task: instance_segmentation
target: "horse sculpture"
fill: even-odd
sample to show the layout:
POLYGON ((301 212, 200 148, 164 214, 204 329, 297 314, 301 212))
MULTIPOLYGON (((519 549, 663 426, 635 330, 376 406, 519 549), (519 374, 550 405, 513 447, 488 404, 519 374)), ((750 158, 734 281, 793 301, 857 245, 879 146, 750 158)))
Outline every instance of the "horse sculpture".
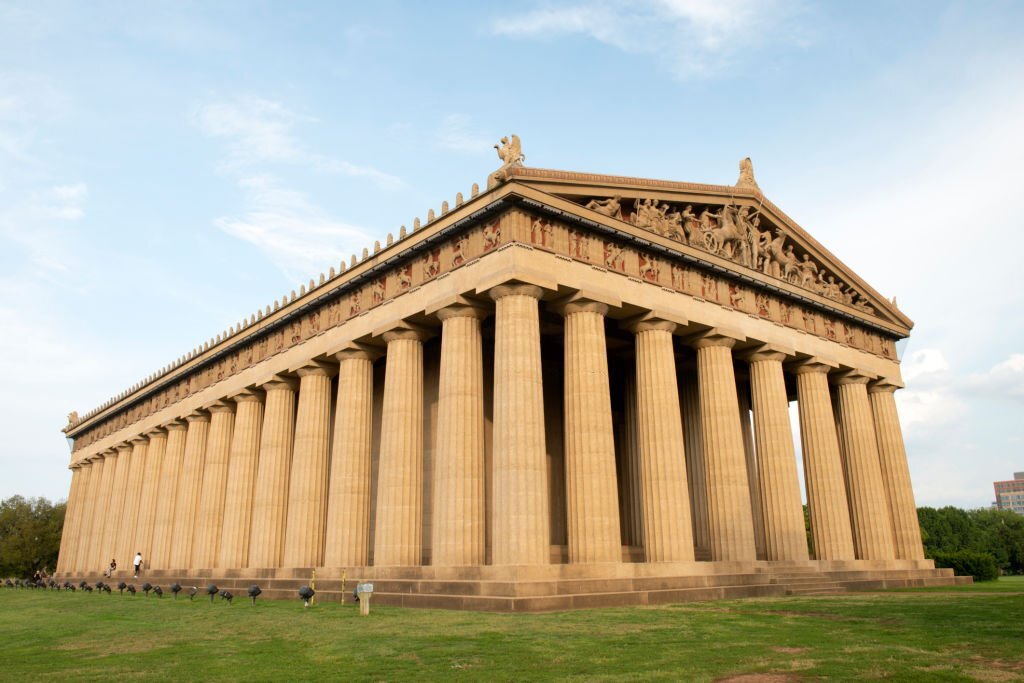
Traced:
POLYGON ((705 248, 711 253, 720 254, 730 258, 735 248, 747 237, 738 229, 734 214, 734 207, 726 204, 719 213, 710 215, 718 218, 719 226, 704 233, 705 248))

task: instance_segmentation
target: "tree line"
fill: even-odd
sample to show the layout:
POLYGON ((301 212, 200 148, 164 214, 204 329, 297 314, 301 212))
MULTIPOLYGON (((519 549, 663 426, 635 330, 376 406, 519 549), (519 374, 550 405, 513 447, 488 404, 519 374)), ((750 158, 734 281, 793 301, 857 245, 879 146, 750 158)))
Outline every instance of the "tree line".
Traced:
POLYGON ((66 504, 63 500, 54 504, 45 498, 25 498, 17 495, 0 502, 0 576, 8 577, 29 578, 37 571, 45 569, 52 574, 56 564, 65 514, 66 504))

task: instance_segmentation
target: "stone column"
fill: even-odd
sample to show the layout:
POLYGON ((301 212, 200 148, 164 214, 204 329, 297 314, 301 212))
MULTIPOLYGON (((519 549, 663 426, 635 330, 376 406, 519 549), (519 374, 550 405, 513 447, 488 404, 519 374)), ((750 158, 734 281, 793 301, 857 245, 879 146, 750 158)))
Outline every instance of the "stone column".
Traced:
POLYGON ((904 443, 894 396, 897 385, 882 381, 871 384, 868 391, 878 446, 882 476, 892 523, 896 558, 903 560, 919 560, 924 558, 921 535, 904 443))
POLYGON ((247 390, 231 398, 236 404, 235 421, 229 453, 222 533, 216 566, 223 568, 248 568, 250 531, 263 413, 263 391, 247 390))
POLYGON ((751 406, 750 387, 748 383, 740 381, 737 385, 737 394, 739 409, 739 416, 744 449, 750 495, 755 546, 757 559, 761 560, 765 559, 764 534, 764 523, 762 514, 759 478, 759 457, 755 448, 753 430, 751 422, 751 406))
POLYGON ((756 556, 749 485, 731 350, 737 339, 712 330, 695 338, 694 345, 697 350, 698 377, 711 557, 712 561, 754 561, 756 556))
POLYGON ((171 542, 170 568, 178 570, 193 568, 192 555, 198 522, 197 512, 200 502, 201 488, 205 462, 206 447, 210 424, 210 414, 204 411, 197 411, 186 417, 187 427, 184 453, 174 514, 173 534, 171 542))
POLYGON ((374 544, 374 564, 380 566, 416 566, 422 563, 423 418, 423 331, 403 325, 384 333, 383 338, 388 345, 382 413, 374 544))
POLYGON ((491 290, 490 295, 496 302, 493 421, 492 498, 492 562, 496 565, 534 565, 550 563, 549 516, 538 300, 542 293, 538 287, 527 285, 502 285, 491 290))
POLYGON ((440 566, 483 565, 485 561, 485 480, 483 394, 483 363, 480 321, 485 314, 482 309, 469 305, 452 305, 439 310, 436 314, 442 322, 442 330, 433 495, 434 505, 432 532, 432 565, 440 566))
POLYGON ((143 471, 138 518, 133 543, 135 550, 141 552, 147 568, 152 568, 153 550, 153 539, 155 526, 157 503, 162 486, 160 477, 167 443, 167 432, 162 429, 154 429, 147 434, 149 441, 146 456, 146 463, 143 471))
POLYGON ((110 508, 105 527, 104 539, 105 555, 116 558, 119 570, 130 570, 130 557, 126 556, 127 551, 123 545, 128 493, 128 481, 132 462, 131 458, 132 444, 129 442, 121 444, 116 447, 118 453, 117 464, 109 498, 110 508))
POLYGON ((141 502, 142 485, 147 461, 149 437, 141 436, 131 440, 132 447, 127 461, 128 467, 128 473, 126 479, 124 503, 118 543, 119 548, 118 556, 125 558, 128 564, 124 565, 125 569, 131 569, 131 560, 142 549, 134 546, 139 509, 141 502))
POLYGON ((699 387, 695 372, 678 372, 677 377, 680 388, 680 396, 687 477, 695 552, 696 559, 710 559, 710 544, 707 508, 706 478, 704 472, 704 461, 700 412, 699 387))
POLYGON ((223 522, 229 461, 229 452, 234 424, 234 402, 218 401, 207 408, 211 415, 198 507, 199 511, 196 521, 196 532, 191 563, 193 567, 207 569, 216 566, 223 522))
POLYGON ((281 567, 286 527, 287 501, 294 437, 297 383, 292 379, 277 375, 272 380, 260 386, 266 392, 264 420, 261 435, 252 513, 249 553, 249 567, 264 568, 281 567))
POLYGON ((381 355, 377 349, 354 345, 335 355, 339 363, 338 389, 333 436, 333 451, 331 463, 325 557, 325 567, 360 567, 369 565, 370 515, 371 511, 373 375, 373 361, 381 355))
POLYGON ((323 566, 328 496, 328 484, 330 457, 331 380, 336 368, 331 364, 313 361, 297 370, 300 382, 291 473, 283 566, 297 568, 323 566))
POLYGON ((592 300, 580 299, 557 306, 564 317, 564 408, 566 489, 569 561, 573 563, 620 562, 622 554, 608 369, 604 322, 609 306, 592 300))
POLYGON ((800 429, 806 489, 815 560, 851 560, 855 558, 843 470, 828 384, 829 364, 817 359, 801 362, 795 369, 797 381, 800 429))
POLYGON ((72 473, 72 479, 65 510, 65 515, 57 562, 54 572, 61 575, 67 572, 69 564, 73 559, 77 537, 77 528, 79 524, 82 493, 83 473, 83 468, 81 464, 76 464, 71 467, 72 473))
POLYGON ((620 511, 620 524, 622 528, 623 542, 631 546, 644 547, 643 525, 642 490, 639 449, 639 417, 637 413, 636 368, 625 374, 624 399, 624 411, 619 446, 621 461, 619 480, 619 493, 622 504, 620 511))
POLYGON ((118 476, 118 470, 121 463, 120 458, 121 450, 112 449, 105 453, 105 466, 103 472, 103 477, 96 508, 97 515, 95 543, 96 548, 92 565, 96 568, 102 569, 108 566, 111 559, 117 559, 119 567, 124 565, 124 558, 113 558, 115 543, 112 537, 115 533, 120 514, 119 498, 115 497, 114 493, 116 489, 115 483, 118 476))
POLYGON ((81 531, 82 537, 76 553, 75 568, 76 573, 91 573, 99 569, 97 545, 99 521, 101 517, 96 503, 99 498, 104 477, 105 457, 101 454, 92 458, 89 465, 91 471, 81 531))
POLYGON ((808 560, 808 553, 794 445, 790 423, 788 399, 782 362, 787 357, 784 352, 766 346, 744 355, 749 363, 758 472, 759 494, 764 529, 765 547, 765 559, 769 561, 808 560))
POLYGON ((184 421, 176 420, 164 425, 167 432, 167 443, 164 457, 159 475, 160 480, 150 562, 149 566, 154 569, 165 569, 170 568, 171 547, 175 540, 173 536, 175 513, 184 455, 187 425, 184 421))
POLYGON ((841 435, 845 456, 854 544, 858 559, 873 560, 895 559, 892 525, 881 472, 877 438, 867 389, 868 377, 852 372, 835 378, 842 426, 841 435))
POLYGON ((635 334, 636 368, 637 429, 645 558, 647 562, 677 562, 694 560, 693 529, 689 497, 685 447, 672 337, 677 324, 650 316, 629 326, 635 334))

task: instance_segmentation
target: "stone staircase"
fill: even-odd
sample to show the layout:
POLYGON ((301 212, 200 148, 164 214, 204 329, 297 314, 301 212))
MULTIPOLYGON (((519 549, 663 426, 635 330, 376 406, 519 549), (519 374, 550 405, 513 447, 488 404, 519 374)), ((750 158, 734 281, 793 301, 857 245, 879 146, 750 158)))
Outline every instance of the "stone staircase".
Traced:
MULTIPOLYGON (((752 597, 808 596, 841 594, 849 591, 969 583, 970 577, 953 577, 951 570, 926 569, 858 569, 824 570, 812 565, 758 563, 735 573, 647 575, 591 577, 542 576, 534 579, 430 578, 410 572, 372 578, 375 587, 373 605, 511 612, 536 612, 620 606, 637 606, 752 597)), ((156 570, 136 580, 115 577, 110 584, 123 580, 140 585, 145 581, 163 586, 168 598, 167 587, 174 582, 182 584, 185 597, 190 586, 198 586, 198 599, 206 600, 205 586, 212 583, 233 593, 239 600, 245 600, 247 587, 255 583, 262 587, 261 599, 298 600, 298 587, 311 583, 309 570, 259 570, 250 573, 224 572, 218 576, 215 570, 183 573, 156 570)), ((342 581, 338 573, 315 579, 318 601, 353 603, 352 591, 358 581, 368 578, 354 575, 342 581)), ((92 583, 101 577, 83 577, 92 583)))

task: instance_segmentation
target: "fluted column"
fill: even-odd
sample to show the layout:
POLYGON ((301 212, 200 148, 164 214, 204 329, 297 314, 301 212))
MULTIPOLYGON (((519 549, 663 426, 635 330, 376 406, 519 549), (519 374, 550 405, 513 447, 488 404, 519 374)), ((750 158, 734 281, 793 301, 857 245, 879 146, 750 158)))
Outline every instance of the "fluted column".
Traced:
POLYGON ((127 461, 128 469, 125 486, 124 501, 118 544, 117 556, 125 558, 128 563, 124 565, 126 569, 130 569, 130 561, 141 548, 134 547, 134 543, 141 499, 143 478, 145 473, 148 453, 148 437, 140 436, 131 440, 131 450, 127 461))
POLYGON ((387 355, 382 413, 374 545, 374 564, 380 566, 414 566, 422 563, 423 418, 423 331, 409 327, 399 327, 384 333, 383 337, 387 345, 387 355))
POLYGON ((277 376, 260 387, 266 392, 264 420, 261 435, 253 504, 249 552, 249 567, 266 568, 281 567, 286 526, 287 501, 294 434, 297 383, 293 379, 277 376))
POLYGON ((782 362, 787 357, 784 352, 769 348, 761 348, 744 356, 750 366, 753 419, 757 458, 759 493, 765 541, 765 559, 771 561, 794 560, 808 560, 808 553, 792 431, 790 423, 788 399, 782 362))
POLYGON ((74 554, 77 537, 77 528, 79 524, 83 482, 83 466, 79 463, 71 467, 72 473, 72 480, 65 508, 65 513, 55 573, 62 574, 66 572, 74 554))
POLYGON ((433 467, 434 475, 433 497, 434 505, 432 531, 432 565, 440 566, 483 565, 485 561, 485 481, 483 395, 483 365, 480 320, 486 313, 474 305, 452 305, 436 311, 442 327, 436 442, 433 467))
POLYGON ((710 558, 710 544, 707 505, 706 477, 704 471, 703 439, 700 414, 700 398, 699 385, 695 372, 678 372, 677 377, 680 388, 680 397, 687 475, 695 553, 695 558, 704 559, 710 558))
POLYGON ((622 505, 620 511, 620 522, 624 543, 633 546, 644 547, 643 530, 642 488, 639 455, 639 417, 637 411, 636 372, 635 366, 631 372, 626 373, 624 385, 624 410, 620 440, 621 467, 619 479, 619 488, 622 505))
POLYGON ((829 365, 812 359, 796 366, 800 428, 806 490, 815 560, 851 560, 855 558, 843 470, 828 384, 829 365))
POLYGON ((81 531, 82 537, 76 554, 75 571, 79 573, 90 573, 98 570, 97 528, 100 516, 97 510, 96 502, 99 498, 104 477, 105 458, 102 454, 92 458, 90 465, 91 472, 81 531))
POLYGON ((369 565, 370 516, 371 508, 373 379, 373 361, 381 355, 377 348, 353 346, 334 355, 339 362, 338 385, 330 478, 325 557, 325 567, 356 567, 369 565))
POLYGON ((300 382, 291 473, 283 566, 296 568, 323 566, 328 496, 328 483, 330 458, 331 378, 336 370, 332 363, 312 362, 297 370, 300 382))
POLYGON ((757 559, 765 559, 764 536, 764 523, 762 515, 758 456, 754 442, 753 428, 751 422, 751 401, 749 384, 742 382, 737 382, 737 394, 739 409, 739 415, 746 465, 751 506, 756 555, 757 559))
POLYGON ((894 396, 897 386, 883 381, 872 384, 868 389, 879 452, 882 477, 886 493, 893 530, 896 558, 904 560, 919 560, 924 558, 921 535, 904 443, 894 396))
POLYGON ((836 378, 840 420, 842 424, 841 436, 844 448, 854 543, 858 559, 873 560, 895 559, 892 525, 882 478, 877 439, 867 388, 869 378, 854 372, 836 378))
POLYGON ((167 431, 167 444, 159 476, 160 480, 150 562, 149 566, 154 569, 170 569, 171 547, 174 540, 173 535, 175 514, 184 456, 187 426, 184 421, 176 420, 164 426, 167 431))
POLYGON ((557 306, 564 317, 564 420, 566 490, 569 561, 573 563, 621 562, 621 542, 608 369, 604 322, 609 306, 584 298, 557 306))
POLYGON ((698 377, 711 558, 715 561, 739 560, 752 562, 756 556, 749 486, 732 357, 733 338, 713 331, 697 338, 693 343, 697 351, 698 377))
POLYGON ((142 553, 147 567, 152 567, 153 543, 158 498, 161 490, 161 471, 167 443, 167 432, 162 429, 156 429, 146 434, 149 440, 142 477, 138 518, 133 543, 135 550, 142 553))
POLYGON ((105 466, 103 470, 103 478, 96 507, 97 518, 95 530, 95 550, 92 566, 101 569, 107 567, 111 559, 117 559, 120 567, 126 561, 122 558, 114 558, 112 554, 114 550, 114 543, 111 537, 115 532, 120 512, 119 500, 114 497, 115 482, 117 478, 121 451, 114 448, 104 454, 105 466))
POLYGON ((78 465, 79 478, 74 527, 70 530, 73 535, 69 537, 69 544, 65 563, 62 570, 66 575, 78 571, 78 561, 88 544, 89 505, 92 483, 92 477, 94 469, 91 461, 85 461, 78 465))
POLYGON ((129 569, 130 560, 122 543, 124 539, 124 524, 126 516, 126 500, 128 496, 127 490, 129 475, 132 463, 131 459, 132 443, 122 443, 116 447, 118 454, 117 463, 109 497, 110 509, 105 526, 104 539, 104 554, 116 559, 120 570, 129 569))
POLYGON ((173 534, 171 542, 170 567, 179 570, 188 569, 195 566, 192 562, 192 553, 197 527, 197 512, 200 501, 200 496, 210 422, 210 415, 206 412, 197 411, 186 417, 187 426, 184 455, 180 477, 174 516, 173 534))
POLYGON ((223 522, 229 461, 229 452, 234 424, 234 402, 218 401, 207 408, 211 415, 207 441, 200 498, 198 502, 199 513, 196 522, 196 530, 191 566, 198 568, 211 568, 216 565, 223 522))
POLYGON ((490 295, 496 301, 495 326, 493 429, 492 563, 496 565, 522 565, 550 563, 549 513, 538 300, 542 293, 539 288, 528 285, 502 285, 491 290, 490 295))
POLYGON ((635 334, 636 366, 637 430, 645 558, 647 562, 694 561, 693 529, 688 491, 686 455, 672 336, 677 324, 650 317, 629 326, 635 334))
POLYGON ((227 484, 225 493, 224 514, 221 539, 216 567, 225 568, 248 568, 250 531, 263 413, 263 391, 247 390, 231 398, 236 404, 235 422, 229 451, 227 484))

